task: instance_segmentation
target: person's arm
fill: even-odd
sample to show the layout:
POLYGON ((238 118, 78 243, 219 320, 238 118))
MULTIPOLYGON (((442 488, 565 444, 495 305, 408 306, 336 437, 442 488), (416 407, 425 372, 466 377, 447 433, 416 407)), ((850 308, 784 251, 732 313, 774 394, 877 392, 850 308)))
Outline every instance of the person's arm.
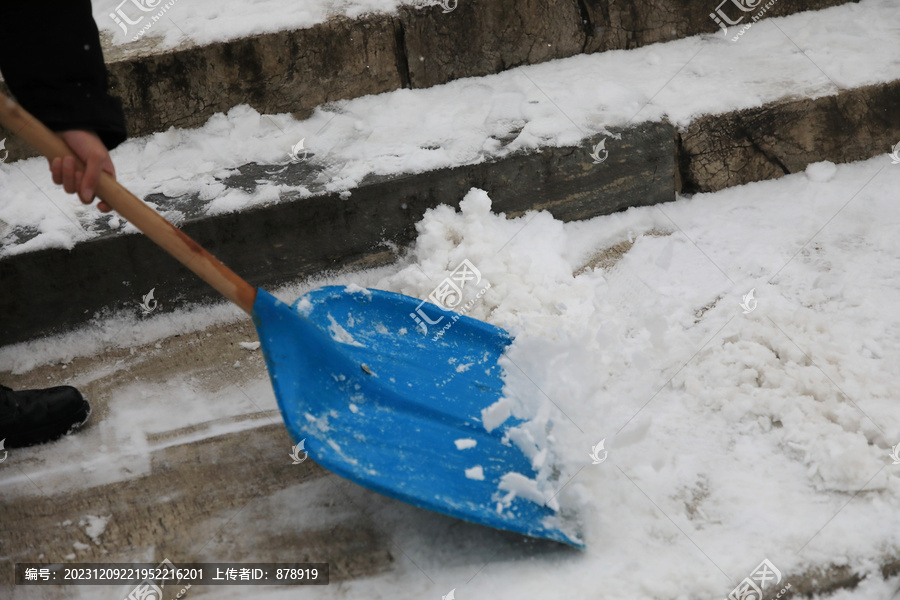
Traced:
POLYGON ((73 159, 57 160, 51 165, 54 181, 71 193, 78 192, 82 202, 91 203, 101 169, 115 175, 107 149, 112 149, 126 139, 125 123, 121 103, 107 93, 108 80, 97 28, 92 16, 90 0, 51 0, 38 3, 4 1, 0 2, 0 69, 7 84, 19 103, 50 128, 60 133, 87 166, 83 174, 76 173, 73 159))

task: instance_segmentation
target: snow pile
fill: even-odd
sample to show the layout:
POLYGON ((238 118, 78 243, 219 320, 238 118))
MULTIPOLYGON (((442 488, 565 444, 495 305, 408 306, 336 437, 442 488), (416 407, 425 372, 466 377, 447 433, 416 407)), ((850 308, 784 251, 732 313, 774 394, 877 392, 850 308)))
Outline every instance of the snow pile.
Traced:
MULTIPOLYGON (((900 222, 893 191, 900 185, 900 172, 884 157, 849 166, 816 165, 807 173, 577 223, 560 223, 543 211, 508 220, 491 212, 487 193, 471 190, 458 211, 442 206, 425 214, 412 256, 415 264, 381 280, 376 286, 423 298, 465 258, 493 285, 469 314, 510 330, 517 336, 506 359, 505 399, 483 413, 485 428, 495 428, 511 416, 529 420, 507 433, 532 461, 538 477, 508 474, 499 490, 578 514, 586 533, 588 570, 608 582, 610 597, 726 594, 765 555, 789 573, 824 564, 851 564, 900 552, 894 533, 900 525, 893 507, 900 499, 900 470, 890 468, 890 448, 900 440, 900 419, 895 406, 900 370, 900 318, 890 307, 900 305, 900 242, 893 233, 900 222), (651 550, 658 555, 652 581, 637 582, 633 562, 651 550), (588 454, 604 438, 610 459, 595 465, 588 454), (759 304, 745 314, 741 299, 753 288, 759 304), (609 248, 627 247, 611 258, 609 248)), ((593 588, 581 575, 572 592, 577 596, 593 588)), ((479 595, 494 587, 491 582, 476 584, 479 595)))

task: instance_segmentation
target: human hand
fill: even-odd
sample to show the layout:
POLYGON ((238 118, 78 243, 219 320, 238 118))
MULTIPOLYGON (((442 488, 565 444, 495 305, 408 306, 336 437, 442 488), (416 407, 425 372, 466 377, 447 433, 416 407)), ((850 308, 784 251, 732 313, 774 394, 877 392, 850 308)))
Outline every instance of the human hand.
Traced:
MULTIPOLYGON (((76 169, 74 157, 56 158, 49 164, 54 183, 62 185, 67 193, 77 193, 82 203, 90 204, 94 201, 96 187, 99 181, 100 172, 104 171, 115 178, 115 169, 108 151, 103 143, 94 132, 83 130, 73 130, 60 133, 62 138, 85 165, 84 170, 76 169)), ((98 209, 103 213, 110 212, 111 208, 106 203, 101 201, 98 205, 98 209)))

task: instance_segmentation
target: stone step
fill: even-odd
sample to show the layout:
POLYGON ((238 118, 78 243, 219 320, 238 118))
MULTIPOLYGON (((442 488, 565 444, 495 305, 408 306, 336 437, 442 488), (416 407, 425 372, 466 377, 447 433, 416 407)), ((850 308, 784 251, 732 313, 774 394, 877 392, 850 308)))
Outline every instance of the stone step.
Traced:
MULTIPOLYGON (((112 93, 123 100, 130 137, 138 137, 173 128, 199 127, 214 114, 245 103, 264 113, 292 113, 303 118, 324 103, 405 88, 425 88, 462 78, 482 76, 520 66, 587 53, 629 49, 721 30, 711 16, 718 8, 728 20, 744 24, 763 10, 762 19, 845 4, 848 0, 797 0, 776 2, 764 12, 761 0, 746 14, 730 3, 715 4, 715 0, 633 0, 624 3, 607 0, 537 0, 525 3, 512 0, 467 0, 448 13, 439 6, 424 7, 400 6, 396 14, 376 14, 354 19, 338 17, 305 29, 274 32, 216 43, 159 52, 136 52, 128 47, 105 45, 112 93)), ((36 154, 0 127, 0 139, 6 138, 11 161, 36 154)), ((0 90, 8 94, 5 84, 0 83, 0 90)))
MULTIPOLYGON (((272 286, 334 269, 371 266, 392 262, 415 237, 415 226, 427 209, 443 204, 456 207, 471 186, 491 190, 494 210, 512 217, 529 210, 547 210, 561 220, 586 219, 637 206, 673 201, 678 191, 711 191, 803 170, 810 163, 819 161, 850 162, 888 151, 892 141, 900 139, 900 80, 890 83, 845 91, 835 96, 779 102, 758 108, 704 117, 680 133, 672 124, 646 123, 622 131, 613 156, 603 165, 594 165, 589 152, 600 136, 595 136, 585 145, 541 149, 479 164, 459 166, 410 175, 369 179, 349 194, 319 190, 310 197, 286 196, 278 203, 236 213, 194 218, 183 226, 184 231, 256 286, 272 286)), ((168 298, 167 311, 192 302, 218 299, 216 293, 141 235, 107 234, 69 249, 47 249, 0 259, 0 281, 17 293, 0 295, 1 346, 67 329, 86 322, 104 310, 138 310, 139 294, 153 288, 168 298)), ((309 187, 324 167, 313 162, 287 166, 246 164, 225 184, 252 190, 268 181, 308 182, 309 187)))

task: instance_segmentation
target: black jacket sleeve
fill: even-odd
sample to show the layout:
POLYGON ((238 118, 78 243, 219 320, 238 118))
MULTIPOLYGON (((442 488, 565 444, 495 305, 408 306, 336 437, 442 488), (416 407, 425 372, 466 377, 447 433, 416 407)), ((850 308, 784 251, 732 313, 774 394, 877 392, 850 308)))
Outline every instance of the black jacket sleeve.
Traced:
POLYGON ((10 90, 20 104, 51 129, 58 131, 81 129, 95 131, 110 150, 126 139, 125 121, 120 101, 107 93, 108 80, 97 28, 92 16, 90 0, 0 0, 0 70, 10 90))

